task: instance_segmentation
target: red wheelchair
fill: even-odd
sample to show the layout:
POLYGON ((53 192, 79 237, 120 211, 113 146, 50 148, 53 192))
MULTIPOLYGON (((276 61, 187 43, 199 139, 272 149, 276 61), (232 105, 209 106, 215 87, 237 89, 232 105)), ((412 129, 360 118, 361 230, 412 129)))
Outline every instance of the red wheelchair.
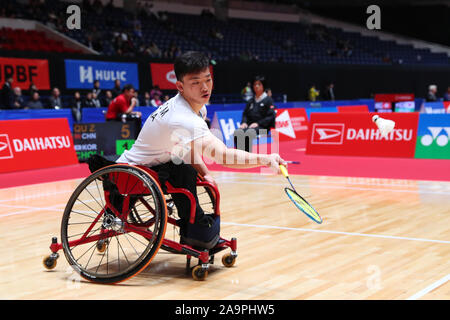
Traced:
MULTIPOLYGON (((43 259, 44 268, 53 269, 59 256, 58 251, 62 249, 68 262, 83 278, 96 283, 110 284, 124 281, 138 274, 147 267, 160 249, 176 254, 187 255, 186 271, 191 273, 194 280, 205 280, 208 275, 209 266, 214 263, 214 254, 230 247, 231 252, 223 255, 222 262, 225 267, 232 267, 237 257, 237 239, 226 240, 220 237, 214 247, 207 249, 178 241, 165 238, 167 224, 173 225, 175 230, 179 230, 178 223, 179 219, 172 194, 184 194, 191 202, 189 223, 193 225, 195 218, 195 199, 192 193, 185 189, 175 188, 166 181, 165 188, 161 188, 157 173, 147 167, 122 164, 114 164, 95 171, 78 186, 67 203, 61 223, 61 237, 62 243, 58 243, 57 238, 53 236, 50 248, 52 253, 43 259), (198 258, 198 264, 191 269, 190 264, 191 257, 198 258)), ((220 196, 217 187, 199 177, 197 177, 197 197, 204 212, 219 216, 220 196)))

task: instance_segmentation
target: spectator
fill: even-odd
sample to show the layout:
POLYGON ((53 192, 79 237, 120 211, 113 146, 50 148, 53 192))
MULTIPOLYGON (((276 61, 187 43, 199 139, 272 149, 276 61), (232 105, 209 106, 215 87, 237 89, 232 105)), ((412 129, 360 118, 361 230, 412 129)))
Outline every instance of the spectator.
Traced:
POLYGON ((247 82, 247 85, 241 90, 241 94, 244 101, 248 102, 252 97, 253 99, 253 92, 251 88, 251 83, 249 82, 247 82))
POLYGON ((435 85, 429 85, 428 89, 428 93, 426 99, 427 102, 434 102, 438 100, 437 97, 437 86, 435 85))
POLYGON ((94 108, 96 107, 93 100, 93 96, 92 92, 88 92, 86 95, 86 96, 83 107, 86 108, 94 108))
POLYGON ((145 92, 144 95, 143 106, 151 106, 151 103, 152 99, 150 98, 150 94, 149 92, 145 92))
POLYGON ((155 85, 150 92, 150 99, 153 99, 155 95, 159 95, 161 98, 162 94, 162 93, 158 85, 155 85))
POLYGON ((112 92, 110 90, 106 90, 108 91, 105 91, 105 97, 103 99, 103 105, 106 106, 110 106, 108 105, 112 102, 113 98, 112 92))
POLYGON ((151 101, 151 106, 156 107, 156 108, 163 104, 164 103, 160 100, 160 96, 157 94, 156 93, 151 101))
POLYGON ((134 94, 135 103, 136 105, 134 106, 139 107, 140 105, 139 96, 138 91, 135 91, 134 94))
POLYGON ((95 108, 101 108, 101 103, 96 93, 92 92, 92 103, 93 103, 95 108))
POLYGON ((14 93, 13 108, 16 109, 21 109, 25 107, 25 103, 23 98, 21 90, 19 87, 15 87, 14 89, 14 93))
POLYGON ((62 102, 60 95, 60 90, 56 87, 52 89, 52 94, 49 99, 49 108, 54 109, 60 109, 63 107, 62 102))
POLYGON ((162 103, 163 101, 163 104, 169 100, 171 98, 167 95, 164 95, 163 99, 162 103))
POLYGON ((444 95, 444 100, 446 101, 450 101, 450 86, 449 86, 446 93, 444 95))
POLYGON ((316 101, 320 93, 320 91, 315 89, 317 88, 315 86, 314 83, 309 90, 309 101, 313 101, 312 102, 316 101))
POLYGON ((8 77, 5 82, 1 91, 2 97, 2 103, 4 108, 7 109, 11 109, 13 108, 14 94, 12 87, 13 79, 12 77, 8 77))
POLYGON ((157 58, 161 57, 162 54, 160 49, 159 48, 156 44, 155 42, 152 42, 150 46, 146 49, 146 52, 152 57, 157 57, 157 58))
POLYGON ((272 92, 271 88, 267 88, 265 91, 268 97, 272 98, 272 92))
POLYGON ((72 112, 73 118, 74 118, 76 122, 80 122, 82 118, 82 115, 83 101, 82 101, 80 93, 78 91, 74 93, 74 97, 70 105, 72 112))
POLYGON ((38 92, 38 90, 36 86, 32 80, 31 82, 28 90, 28 94, 31 98, 34 92, 38 92))
POLYGON ((334 88, 334 84, 332 83, 330 83, 326 88, 324 95, 326 100, 329 100, 334 101, 335 99, 334 88))
POLYGON ((100 84, 99 80, 95 80, 93 85, 93 89, 92 92, 96 94, 97 98, 101 99, 101 94, 102 90, 100 88, 100 84))
POLYGON ((120 95, 121 93, 121 87, 120 80, 118 79, 116 79, 114 83, 115 83, 113 90, 112 88, 112 93, 113 99, 120 95))
POLYGON ((32 96, 31 100, 29 101, 28 102, 25 109, 43 109, 43 106, 40 100, 39 92, 35 91, 32 96))

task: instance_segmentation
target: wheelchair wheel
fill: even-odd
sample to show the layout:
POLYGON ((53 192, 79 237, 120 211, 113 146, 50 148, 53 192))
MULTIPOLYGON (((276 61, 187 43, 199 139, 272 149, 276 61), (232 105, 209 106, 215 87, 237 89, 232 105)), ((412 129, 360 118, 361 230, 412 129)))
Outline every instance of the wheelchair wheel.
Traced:
POLYGON ((146 268, 158 251, 163 241, 167 223, 167 209, 163 194, 157 182, 143 170, 132 166, 124 165, 112 165, 96 171, 82 182, 76 189, 69 200, 64 212, 61 228, 61 236, 64 253, 69 263, 82 277, 93 282, 102 283, 115 283, 123 281, 132 277, 146 268))

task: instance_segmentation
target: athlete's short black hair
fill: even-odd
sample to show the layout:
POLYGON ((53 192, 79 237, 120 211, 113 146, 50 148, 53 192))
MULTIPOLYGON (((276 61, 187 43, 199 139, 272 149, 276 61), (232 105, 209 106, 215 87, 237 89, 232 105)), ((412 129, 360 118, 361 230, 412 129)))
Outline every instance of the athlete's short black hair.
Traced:
POLYGON ((208 59, 204 53, 193 51, 189 51, 177 57, 174 63, 174 69, 177 80, 181 81, 184 76, 191 73, 198 73, 208 68, 210 64, 208 59))

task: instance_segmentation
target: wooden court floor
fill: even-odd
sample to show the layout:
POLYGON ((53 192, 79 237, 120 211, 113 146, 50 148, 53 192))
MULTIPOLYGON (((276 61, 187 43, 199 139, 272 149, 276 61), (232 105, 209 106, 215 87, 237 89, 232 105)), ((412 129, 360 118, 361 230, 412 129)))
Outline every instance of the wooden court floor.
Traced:
MULTIPOLYGON (((239 255, 233 268, 225 268, 221 263, 222 252, 217 255, 206 282, 195 281, 185 273, 185 257, 160 251, 146 270, 128 281, 108 286, 89 283, 79 277, 68 264, 62 252, 55 269, 49 272, 42 267, 42 258, 48 254, 51 237, 59 235, 62 212, 70 195, 81 180, 72 180, 5 189, 0 190, 0 299, 194 299, 349 299, 450 299, 450 182, 444 182, 310 176, 291 176, 296 189, 314 205, 324 220, 323 224, 317 225, 298 211, 285 195, 283 189, 288 182, 281 176, 241 173, 215 173, 221 193, 222 236, 226 238, 237 237, 239 255)), ((169 238, 175 233, 171 226, 165 232, 169 238)))

